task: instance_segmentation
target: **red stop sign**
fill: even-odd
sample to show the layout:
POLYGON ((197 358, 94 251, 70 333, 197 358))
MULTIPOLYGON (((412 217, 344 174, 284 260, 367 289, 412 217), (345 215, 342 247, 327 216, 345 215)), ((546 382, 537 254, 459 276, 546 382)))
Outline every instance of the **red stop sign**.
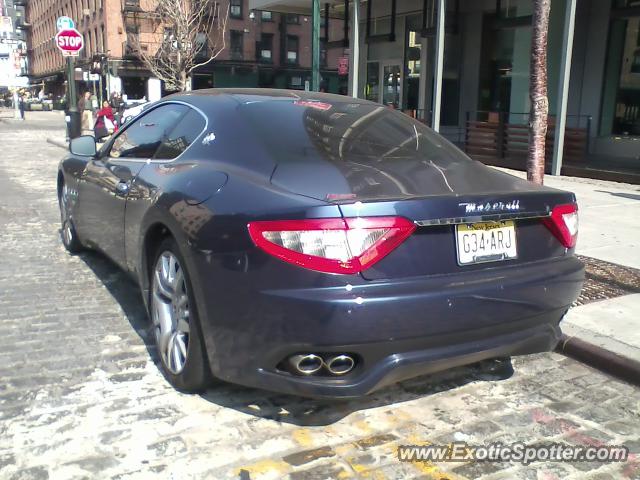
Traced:
POLYGON ((66 29, 58 32, 55 37, 56 46, 66 56, 77 56, 84 46, 83 36, 75 29, 66 29))

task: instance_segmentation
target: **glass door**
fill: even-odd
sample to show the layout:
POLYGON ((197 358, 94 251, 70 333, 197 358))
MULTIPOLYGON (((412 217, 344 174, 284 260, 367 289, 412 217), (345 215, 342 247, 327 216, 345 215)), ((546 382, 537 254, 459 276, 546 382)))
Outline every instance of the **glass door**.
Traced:
POLYGON ((401 62, 390 62, 381 65, 382 85, 382 104, 391 108, 397 109, 401 108, 402 102, 401 96, 402 92, 402 75, 401 62))

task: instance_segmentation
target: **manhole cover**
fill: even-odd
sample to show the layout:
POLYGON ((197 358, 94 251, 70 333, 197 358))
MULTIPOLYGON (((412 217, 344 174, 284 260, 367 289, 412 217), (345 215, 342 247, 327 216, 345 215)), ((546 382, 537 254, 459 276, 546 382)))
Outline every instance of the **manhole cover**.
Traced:
POLYGON ((584 263, 586 271, 585 282, 580 295, 574 305, 581 305, 635 293, 640 293, 640 270, 633 268, 619 265, 585 256, 578 255, 578 258, 584 263))

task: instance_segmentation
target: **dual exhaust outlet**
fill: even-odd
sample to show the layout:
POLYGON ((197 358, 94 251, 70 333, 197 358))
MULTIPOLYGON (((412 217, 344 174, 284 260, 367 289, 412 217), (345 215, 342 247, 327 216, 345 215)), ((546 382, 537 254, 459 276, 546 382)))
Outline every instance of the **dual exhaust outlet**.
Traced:
POLYGON ((301 375, 312 375, 318 373, 324 368, 333 375, 338 376, 344 375, 352 371, 355 366, 355 359, 349 355, 343 354, 328 356, 325 358, 315 354, 300 354, 289 357, 289 363, 294 372, 301 375))

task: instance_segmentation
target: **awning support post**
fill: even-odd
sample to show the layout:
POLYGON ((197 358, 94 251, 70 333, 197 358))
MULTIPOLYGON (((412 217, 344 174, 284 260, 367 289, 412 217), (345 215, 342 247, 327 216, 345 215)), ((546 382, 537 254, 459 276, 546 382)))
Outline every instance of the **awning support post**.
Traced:
POLYGON ((351 30, 349 37, 350 44, 349 93, 353 98, 358 98, 359 82, 360 40, 359 26, 360 0, 354 0, 352 7, 351 30))
MULTIPOLYGON (((567 0, 565 15, 561 67, 558 90, 558 96, 554 142, 552 168, 551 175, 560 175, 562 167, 564 148, 568 94, 570 78, 575 24, 576 0, 567 0)), ((587 131, 587 136, 591 133, 587 131)))
POLYGON ((444 56, 445 26, 446 8, 446 0, 438 0, 437 15, 435 65, 432 113, 432 127, 434 131, 439 132, 440 128, 441 105, 444 56))

